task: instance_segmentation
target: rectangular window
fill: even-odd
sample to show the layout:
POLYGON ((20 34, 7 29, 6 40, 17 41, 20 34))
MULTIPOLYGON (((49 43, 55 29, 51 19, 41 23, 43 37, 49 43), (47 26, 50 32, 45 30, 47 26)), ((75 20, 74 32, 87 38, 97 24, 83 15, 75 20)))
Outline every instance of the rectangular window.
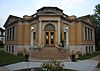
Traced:
POLYGON ((33 38, 35 41, 36 32, 33 32, 33 38))
POLYGON ((9 46, 9 53, 11 50, 11 46, 9 46))
POLYGON ((89 52, 91 52, 91 46, 89 46, 89 52))
POLYGON ((88 41, 90 38, 90 29, 88 27, 88 41))
POLYGON ((89 29, 89 40, 91 40, 91 29, 89 29))
POLYGON ((85 40, 87 40, 87 27, 85 27, 85 40))
POLYGON ((54 44, 54 32, 51 32, 51 44, 54 44))
POLYGON ((64 42, 66 42, 66 32, 64 32, 64 42))
POLYGON ((9 40, 9 29, 7 29, 7 40, 9 40))
POLYGON ((11 34, 12 36, 11 29, 10 27, 10 35, 9 33, 10 37, 10 41, 12 38, 11 34))
POLYGON ((7 29, 7 40, 14 40, 15 36, 15 27, 11 27, 13 28, 7 29))
POLYGON ((12 30, 12 38, 14 41, 15 35, 15 27, 13 27, 12 30))
POLYGON ((8 52, 8 48, 9 49, 7 45, 6 47, 6 51, 8 52))
POLYGON ((14 51, 14 46, 12 46, 12 54, 14 51))
POLYGON ((49 44, 49 32, 46 32, 45 38, 46 40, 46 44, 49 44))
POLYGON ((93 33, 92 32, 93 32, 91 28, 91 39, 92 41, 93 39, 93 33))
POLYGON ((93 46, 91 46, 91 52, 93 52, 93 46))

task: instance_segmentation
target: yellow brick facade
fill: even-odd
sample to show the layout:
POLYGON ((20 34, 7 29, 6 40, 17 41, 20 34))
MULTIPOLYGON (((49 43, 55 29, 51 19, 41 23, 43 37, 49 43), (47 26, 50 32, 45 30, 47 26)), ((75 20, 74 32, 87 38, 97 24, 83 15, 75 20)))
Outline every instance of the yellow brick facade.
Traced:
POLYGON ((64 12, 58 8, 54 7, 49 7, 51 8, 45 7, 47 8, 44 7, 38 10, 37 11, 36 15, 29 16, 25 16, 22 18, 21 18, 14 16, 10 15, 6 22, 4 26, 5 28, 6 36, 5 47, 5 51, 10 52, 9 49, 10 48, 13 46, 14 46, 14 52, 17 53, 18 53, 19 49, 24 48, 29 48, 33 46, 37 48, 38 48, 41 44, 42 48, 51 47, 49 48, 56 47, 61 47, 58 45, 61 45, 61 37, 63 41, 64 39, 64 48, 69 49, 69 50, 71 53, 74 49, 75 53, 76 51, 80 51, 83 55, 84 54, 88 52, 94 52, 95 50, 95 40, 94 31, 95 33, 93 22, 91 20, 90 15, 85 16, 77 18, 78 17, 72 16, 68 16, 62 13, 64 12), (14 38, 15 39, 11 40, 11 36, 13 38, 11 34, 13 34, 13 28, 11 27, 15 27, 14 32, 14 38), (89 35, 91 40, 84 39, 89 35), (86 33, 85 33, 86 29, 83 29, 86 27, 88 29, 86 33), (45 30, 45 29, 48 24, 47 30, 45 30), (35 28, 32 31, 31 27, 35 28), (33 37, 33 35, 34 31, 35 33, 33 37), (12 20, 13 20, 14 18, 14 21, 9 21, 12 20), (49 9, 50 10, 47 10, 45 9, 49 9), (86 35, 87 32, 88 35, 86 35), (35 37, 35 39, 32 38, 35 37), (10 38, 9 40, 7 39, 10 38), (10 36, 9 34, 10 32, 10 36), (51 26, 53 27, 50 27, 51 26), (54 29, 51 29, 52 28, 54 29))

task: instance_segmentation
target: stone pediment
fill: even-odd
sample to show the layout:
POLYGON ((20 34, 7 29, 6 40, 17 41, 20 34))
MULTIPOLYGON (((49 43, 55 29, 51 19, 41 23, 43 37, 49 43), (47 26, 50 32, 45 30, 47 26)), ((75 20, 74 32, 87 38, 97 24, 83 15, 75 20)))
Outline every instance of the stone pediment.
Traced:
POLYGON ((18 21, 20 18, 21 20, 21 18, 11 15, 10 14, 7 20, 4 25, 4 27, 13 23, 14 22, 18 21))
POLYGON ((86 15, 88 16, 84 16, 77 19, 79 21, 81 21, 88 24, 93 26, 94 24, 94 23, 90 15, 86 15))

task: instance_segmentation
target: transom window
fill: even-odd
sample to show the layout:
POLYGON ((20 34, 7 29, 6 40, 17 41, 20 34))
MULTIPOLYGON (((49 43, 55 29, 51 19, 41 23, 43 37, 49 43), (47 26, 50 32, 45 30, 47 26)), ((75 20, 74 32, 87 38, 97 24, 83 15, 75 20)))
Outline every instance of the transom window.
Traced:
POLYGON ((50 24, 47 24, 44 29, 46 31, 54 31, 55 29, 54 25, 50 24))

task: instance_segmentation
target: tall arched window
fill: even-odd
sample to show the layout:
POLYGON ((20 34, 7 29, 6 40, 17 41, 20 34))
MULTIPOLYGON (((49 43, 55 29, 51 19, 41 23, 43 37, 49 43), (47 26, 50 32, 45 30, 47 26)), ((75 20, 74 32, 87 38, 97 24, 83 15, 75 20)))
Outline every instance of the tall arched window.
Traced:
POLYGON ((55 29, 54 25, 51 24, 47 24, 44 29, 46 31, 55 31, 55 29))

